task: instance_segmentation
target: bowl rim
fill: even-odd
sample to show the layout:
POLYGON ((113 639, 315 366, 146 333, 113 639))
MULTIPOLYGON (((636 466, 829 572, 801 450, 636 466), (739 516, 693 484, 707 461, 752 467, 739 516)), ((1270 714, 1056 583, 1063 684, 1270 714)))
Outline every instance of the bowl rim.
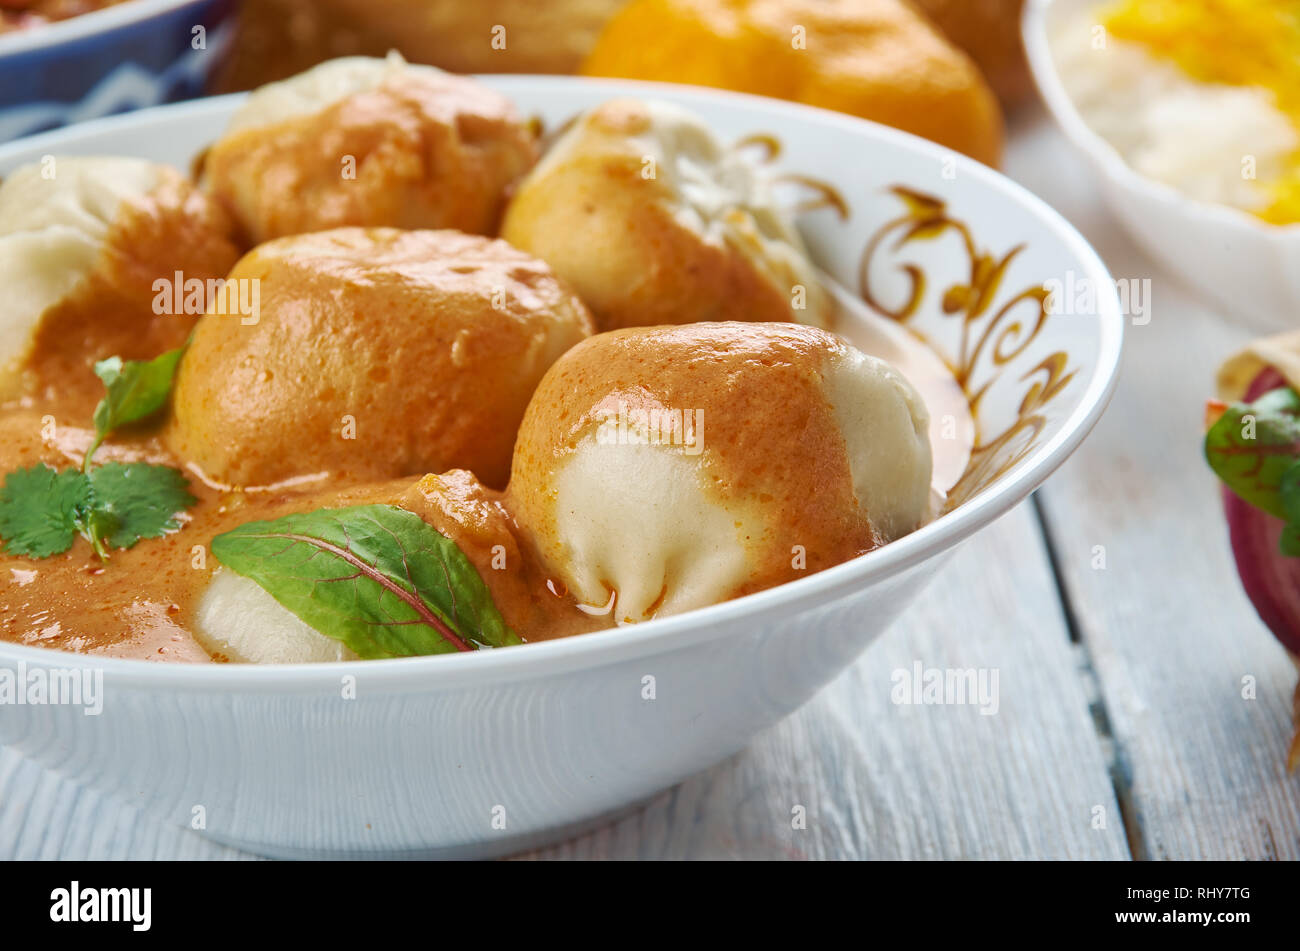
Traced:
POLYGON ((189 6, 196 6, 212 0, 128 0, 122 3, 69 18, 0 36, 0 56, 29 52, 81 40, 99 33, 106 33, 144 21, 159 15, 189 6))
MULTIPOLYGON (((1204 200, 1187 194, 1170 184, 1148 177, 1132 167, 1118 150, 1088 125, 1066 91, 1056 68, 1047 28, 1048 9, 1059 0, 1027 0, 1021 14, 1021 35, 1032 77, 1053 119, 1069 141, 1088 158, 1103 175, 1131 189, 1143 192, 1185 217, 1202 218, 1207 226, 1251 234, 1271 243, 1300 241, 1300 223, 1273 224, 1234 206, 1204 200)), ((1101 4, 1105 0, 1065 0, 1064 2, 1101 4)))
MULTIPOLYGON (((731 631, 737 625, 780 609, 790 616, 895 576, 946 552, 1023 501, 1083 442, 1106 408, 1118 379, 1124 323, 1118 294, 1105 264, 1076 228, 1038 196, 989 167, 915 135, 845 114, 743 93, 655 82, 550 75, 492 74, 478 77, 509 96, 511 87, 563 90, 579 84, 621 93, 693 101, 731 103, 780 118, 817 122, 933 163, 955 158, 960 174, 1029 211, 1066 246, 1080 268, 1098 287, 1098 353, 1084 391, 1054 437, 1034 449, 991 487, 910 534, 862 556, 785 584, 711 606, 632 626, 481 652, 331 663, 268 665, 167 663, 66 652, 0 641, 0 661, 20 661, 31 667, 101 669, 114 686, 141 686, 234 693, 307 692, 336 689, 342 677, 364 678, 367 689, 403 688, 412 691, 510 682, 610 664, 706 643, 731 631)), ((107 128, 154 122, 178 115, 211 113, 217 121, 248 94, 240 93, 155 107, 69 126, 0 145, 0 166, 14 155, 64 143, 107 128)))

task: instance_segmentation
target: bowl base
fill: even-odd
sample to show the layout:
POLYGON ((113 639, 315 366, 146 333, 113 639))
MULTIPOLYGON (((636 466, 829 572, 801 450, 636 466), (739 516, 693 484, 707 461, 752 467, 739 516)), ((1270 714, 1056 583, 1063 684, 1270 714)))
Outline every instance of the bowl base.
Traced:
POLYGON ((530 833, 442 847, 401 850, 339 850, 284 847, 262 843, 243 841, 205 832, 199 834, 216 843, 264 858, 288 860, 343 860, 354 861, 377 860, 393 861, 448 860, 481 860, 501 858, 545 847, 577 837, 618 821, 639 811, 660 794, 660 790, 633 803, 578 822, 530 833))

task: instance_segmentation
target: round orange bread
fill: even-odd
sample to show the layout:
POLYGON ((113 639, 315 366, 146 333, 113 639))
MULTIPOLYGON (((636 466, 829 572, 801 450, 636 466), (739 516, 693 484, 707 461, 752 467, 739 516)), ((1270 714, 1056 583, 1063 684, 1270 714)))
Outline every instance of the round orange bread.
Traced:
POLYGON ((583 74, 667 81, 731 89, 833 109, 876 121, 928 138, 993 166, 999 162, 1003 124, 996 99, 975 65, 905 0, 632 0, 607 25, 582 67, 583 74))
POLYGON ((973 59, 1005 107, 1011 109, 1034 97, 1034 87, 1021 37, 1020 21, 1024 0, 912 0, 936 24, 950 40, 973 59))

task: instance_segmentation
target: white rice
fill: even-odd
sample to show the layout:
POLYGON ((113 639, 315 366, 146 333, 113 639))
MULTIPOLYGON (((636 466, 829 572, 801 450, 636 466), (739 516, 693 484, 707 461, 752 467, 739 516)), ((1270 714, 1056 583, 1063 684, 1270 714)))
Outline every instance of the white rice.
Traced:
POLYGON ((1137 172, 1172 186, 1191 197, 1256 213, 1272 201, 1267 184, 1282 178, 1289 155, 1300 148, 1300 136, 1286 114, 1277 107, 1273 93, 1267 89, 1204 83, 1194 80, 1174 64, 1151 56, 1141 45, 1107 36, 1087 9, 1063 19, 1050 34, 1050 44, 1062 83, 1087 126, 1112 145, 1137 172))

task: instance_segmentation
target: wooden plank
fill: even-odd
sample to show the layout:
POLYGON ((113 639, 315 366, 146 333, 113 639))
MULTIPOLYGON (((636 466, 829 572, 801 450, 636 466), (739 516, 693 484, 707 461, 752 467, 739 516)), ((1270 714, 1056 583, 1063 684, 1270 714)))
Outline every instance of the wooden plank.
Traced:
POLYGON ((64 779, 13 752, 0 747, 0 858, 38 860, 228 859, 241 857, 241 853, 201 838, 197 833, 147 819, 127 805, 64 779))
POLYGON ((1290 730, 1290 698, 1296 675, 1285 654, 1261 625, 1237 582, 1212 477, 1201 458, 1202 412, 1218 362, 1255 333, 1224 321, 1139 252, 1096 204, 1094 182, 1055 131, 1044 124, 1021 130, 1009 170, 1065 213, 1096 246, 1116 277, 1152 279, 1151 323, 1128 328, 1123 375, 1114 402, 1093 436, 1041 493, 1061 572, 1083 642, 1100 679, 1106 712, 1121 750, 1122 789, 1136 820, 1140 858, 1300 858, 1300 777, 1286 777, 1282 763, 1290 730), (1245 677, 1256 678, 1257 700, 1242 699, 1245 677), (1105 570, 1093 567, 1097 546, 1104 547, 1105 570))
MULTIPOLYGON (((532 856, 552 858, 781 858, 1122 857, 1128 854, 1103 752, 1095 734, 1032 508, 1023 506, 962 547, 917 605, 849 670, 795 716, 765 733, 739 756, 659 797, 642 811, 604 829, 532 856), (982 716, 976 706, 902 706, 891 703, 892 672, 918 661, 926 667, 998 668, 997 714, 982 716), (806 829, 792 829, 792 808, 806 807, 806 829), (1096 806, 1104 810, 1106 829, 1090 828, 1096 806)), ((0 858, 233 858, 240 854, 143 817, 132 808, 55 777, 12 753, 0 751, 0 858)))

